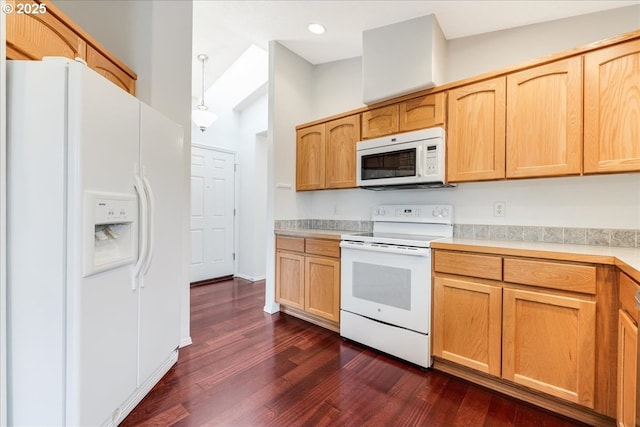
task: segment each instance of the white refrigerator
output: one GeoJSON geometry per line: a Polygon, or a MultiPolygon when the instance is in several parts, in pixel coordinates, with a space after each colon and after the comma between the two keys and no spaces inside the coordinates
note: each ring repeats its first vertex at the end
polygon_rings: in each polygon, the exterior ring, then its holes
{"type": "Polygon", "coordinates": [[[73,425],[84,426],[117,425],[177,361],[180,329],[180,279],[184,270],[181,243],[183,216],[188,213],[180,203],[183,179],[183,129],[79,62],[58,58],[47,58],[42,61],[7,61],[8,129],[8,415],[10,425],[73,425]]]}

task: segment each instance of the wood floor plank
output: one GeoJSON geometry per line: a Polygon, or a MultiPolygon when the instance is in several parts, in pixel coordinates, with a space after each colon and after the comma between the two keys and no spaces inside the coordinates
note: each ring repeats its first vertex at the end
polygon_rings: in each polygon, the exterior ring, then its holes
{"type": "Polygon", "coordinates": [[[565,427],[582,425],[443,373],[421,369],[350,341],[343,340],[335,333],[282,313],[264,314],[264,283],[234,279],[191,288],[191,333],[193,344],[180,350],[178,362],[123,422],[122,426],[186,427],[221,426],[239,427],[352,426],[446,426],[487,427],[526,426],[565,427]]]}

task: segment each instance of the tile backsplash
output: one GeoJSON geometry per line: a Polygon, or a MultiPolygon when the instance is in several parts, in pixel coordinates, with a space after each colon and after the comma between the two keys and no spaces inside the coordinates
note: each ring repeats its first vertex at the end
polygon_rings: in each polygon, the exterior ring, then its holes
{"type": "Polygon", "coordinates": [[[305,219],[303,220],[276,220],[274,225],[276,229],[307,229],[330,230],[338,230],[358,232],[363,232],[372,231],[373,227],[373,221],[341,220],[311,219],[305,219]]]}
{"type": "MultiPolygon", "coordinates": [[[[504,225],[466,224],[454,224],[454,237],[519,241],[534,241],[555,243],[623,247],[640,247],[640,230],[556,227],[504,225]]],[[[340,230],[358,232],[371,231],[373,227],[373,221],[305,219],[303,220],[275,220],[275,229],[309,229],[340,230]]]]}
{"type": "Polygon", "coordinates": [[[490,239],[520,241],[537,241],[542,242],[621,247],[640,247],[640,230],[603,229],[587,228],[555,227],[527,226],[500,225],[464,224],[454,224],[454,236],[464,238],[490,239]]]}

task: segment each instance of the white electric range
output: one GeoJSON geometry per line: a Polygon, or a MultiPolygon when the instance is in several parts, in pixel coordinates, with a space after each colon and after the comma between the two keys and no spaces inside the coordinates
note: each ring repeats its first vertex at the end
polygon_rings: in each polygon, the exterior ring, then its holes
{"type": "Polygon", "coordinates": [[[378,206],[373,209],[373,232],[341,235],[341,311],[340,332],[341,336],[371,347],[423,367],[431,367],[430,344],[431,295],[431,241],[453,236],[453,207],[449,205],[403,205],[399,206],[378,206]]]}

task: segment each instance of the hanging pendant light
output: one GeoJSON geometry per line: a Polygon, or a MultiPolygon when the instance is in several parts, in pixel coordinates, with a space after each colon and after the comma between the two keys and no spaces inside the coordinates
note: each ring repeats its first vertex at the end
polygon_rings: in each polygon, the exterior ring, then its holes
{"type": "Polygon", "coordinates": [[[199,128],[203,132],[214,122],[218,119],[217,115],[210,111],[209,112],[207,107],[204,102],[204,65],[206,60],[208,60],[208,56],[205,54],[199,54],[197,57],[198,60],[202,62],[202,95],[201,102],[192,112],[192,120],[199,128]]]}

